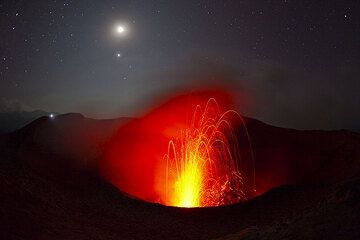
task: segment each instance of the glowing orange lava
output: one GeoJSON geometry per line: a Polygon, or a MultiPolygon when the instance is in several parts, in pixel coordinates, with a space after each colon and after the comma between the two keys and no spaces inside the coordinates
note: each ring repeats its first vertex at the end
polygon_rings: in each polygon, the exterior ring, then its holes
{"type": "Polygon", "coordinates": [[[236,203],[240,201],[246,200],[249,189],[245,182],[246,179],[240,168],[240,154],[236,137],[230,120],[235,117],[241,119],[241,116],[232,110],[221,113],[218,105],[215,99],[211,98],[207,103],[203,110],[199,104],[197,106],[189,126],[180,132],[180,136],[175,139],[170,141],[168,145],[168,151],[164,158],[166,162],[166,187],[165,205],[184,207],[192,207],[215,206],[236,203]]]}
{"type": "Polygon", "coordinates": [[[234,104],[230,94],[220,89],[214,89],[195,92],[174,96],[145,113],[141,117],[131,120],[118,128],[109,142],[100,165],[100,170],[103,177],[123,192],[142,200],[171,206],[192,207],[217,206],[235,203],[253,197],[255,180],[254,165],[250,139],[243,118],[234,111],[229,110],[234,104]]]}

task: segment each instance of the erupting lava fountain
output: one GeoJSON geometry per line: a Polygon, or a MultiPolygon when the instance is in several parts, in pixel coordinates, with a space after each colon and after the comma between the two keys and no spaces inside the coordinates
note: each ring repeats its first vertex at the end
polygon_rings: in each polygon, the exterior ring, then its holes
{"type": "Polygon", "coordinates": [[[186,207],[215,206],[234,203],[247,199],[244,175],[240,168],[240,153],[236,137],[231,124],[228,120],[229,115],[233,115],[242,120],[241,116],[231,109],[221,114],[218,104],[215,99],[211,97],[208,101],[204,109],[197,105],[191,122],[188,128],[181,130],[180,136],[174,140],[170,140],[168,146],[168,152],[165,156],[166,164],[166,190],[165,204],[172,206],[186,207]]]}
{"type": "Polygon", "coordinates": [[[227,95],[219,92],[200,92],[195,95],[182,95],[171,100],[140,119],[132,121],[119,129],[112,142],[102,168],[106,178],[124,192],[147,201],[160,203],[168,206],[187,207],[202,207],[232,204],[245,200],[252,196],[255,189],[255,180],[254,159],[252,151],[250,138],[243,118],[234,110],[223,111],[223,105],[227,105],[227,95]],[[238,128],[242,128],[246,140],[247,152],[245,158],[240,150],[239,133],[238,128]],[[221,100],[222,105],[215,99],[214,95],[221,100]]]}

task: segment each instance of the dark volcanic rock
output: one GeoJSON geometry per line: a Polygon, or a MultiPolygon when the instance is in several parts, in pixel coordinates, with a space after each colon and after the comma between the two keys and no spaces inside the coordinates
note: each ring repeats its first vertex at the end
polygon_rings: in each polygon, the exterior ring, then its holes
{"type": "Polygon", "coordinates": [[[11,132],[21,128],[22,127],[38,118],[42,116],[48,116],[49,114],[50,113],[41,110],[29,111],[31,112],[25,111],[18,111],[15,109],[5,109],[1,107],[1,102],[0,104],[0,134],[10,133],[11,132]]]}
{"type": "Polygon", "coordinates": [[[359,239],[359,221],[359,181],[360,142],[358,134],[346,131],[299,131],[273,127],[248,118],[247,125],[251,136],[255,154],[258,185],[259,191],[264,193],[253,199],[240,204],[215,208],[185,209],[167,207],[140,201],[129,197],[101,179],[96,172],[98,160],[101,156],[104,147],[117,127],[128,119],[106,120],[97,120],[87,119],[78,114],[58,115],[54,120],[44,117],[11,134],[0,136],[0,239],[207,239],[359,239]]]}
{"type": "Polygon", "coordinates": [[[360,198],[360,178],[356,178],[347,181],[335,184],[329,188],[326,194],[325,193],[319,203],[313,206],[297,216],[291,217],[287,217],[279,219],[267,226],[253,227],[247,228],[235,234],[232,234],[218,239],[226,240],[245,239],[303,239],[360,239],[360,206],[359,202],[360,198]]]}
{"type": "Polygon", "coordinates": [[[332,131],[310,130],[302,131],[291,129],[287,129],[270,126],[256,120],[249,120],[247,124],[252,140],[256,161],[257,183],[260,193],[274,186],[284,184],[315,183],[332,183],[342,181],[356,175],[360,172],[360,134],[344,130],[332,131]]]}

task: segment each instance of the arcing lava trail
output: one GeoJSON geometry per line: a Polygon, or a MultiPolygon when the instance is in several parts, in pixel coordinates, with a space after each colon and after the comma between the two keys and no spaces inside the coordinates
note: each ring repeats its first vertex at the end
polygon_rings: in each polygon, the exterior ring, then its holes
{"type": "Polygon", "coordinates": [[[233,110],[229,110],[232,104],[230,95],[222,91],[203,91],[172,98],[161,106],[119,128],[111,142],[102,165],[102,172],[106,178],[124,192],[147,201],[160,203],[165,205],[183,207],[195,207],[216,206],[236,203],[245,200],[254,194],[255,186],[255,171],[250,139],[244,122],[241,116],[233,110]],[[239,142],[232,125],[241,125],[245,130],[246,147],[250,153],[243,157],[239,149],[239,142]]]}
{"type": "MultiPolygon", "coordinates": [[[[174,140],[170,140],[168,147],[168,152],[165,156],[166,166],[165,205],[184,207],[215,206],[236,203],[247,199],[249,193],[253,188],[247,185],[247,179],[241,168],[241,157],[236,136],[233,129],[231,118],[243,119],[233,110],[229,110],[223,113],[221,112],[215,98],[210,98],[205,106],[197,105],[190,123],[185,129],[182,129],[180,135],[174,140]]],[[[250,138],[248,138],[250,147],[250,138]]],[[[161,199],[163,203],[164,196],[161,199]]]]}

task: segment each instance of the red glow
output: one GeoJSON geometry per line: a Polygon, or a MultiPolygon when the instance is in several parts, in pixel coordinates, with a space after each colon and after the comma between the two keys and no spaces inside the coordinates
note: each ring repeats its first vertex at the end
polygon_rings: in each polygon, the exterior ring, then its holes
{"type": "MultiPolygon", "coordinates": [[[[144,200],[168,205],[188,207],[203,206],[214,206],[233,203],[246,199],[253,189],[253,180],[249,184],[246,174],[240,170],[241,161],[236,138],[231,126],[239,123],[242,119],[232,111],[225,113],[232,108],[232,97],[223,91],[215,90],[213,91],[205,91],[174,97],[157,108],[150,111],[141,118],[134,120],[119,128],[109,146],[101,167],[104,176],[122,191],[144,200]],[[187,152],[186,156],[196,156],[192,161],[184,160],[189,158],[173,157],[181,155],[184,146],[187,152]],[[199,119],[205,117],[210,120],[202,123],[198,124],[199,119]],[[196,115],[197,109],[202,109],[200,115],[196,115]],[[230,130],[223,134],[222,129],[230,130]],[[203,130],[199,136],[199,129],[207,129],[203,130]]],[[[254,177],[252,172],[250,177],[254,177]]]]}

